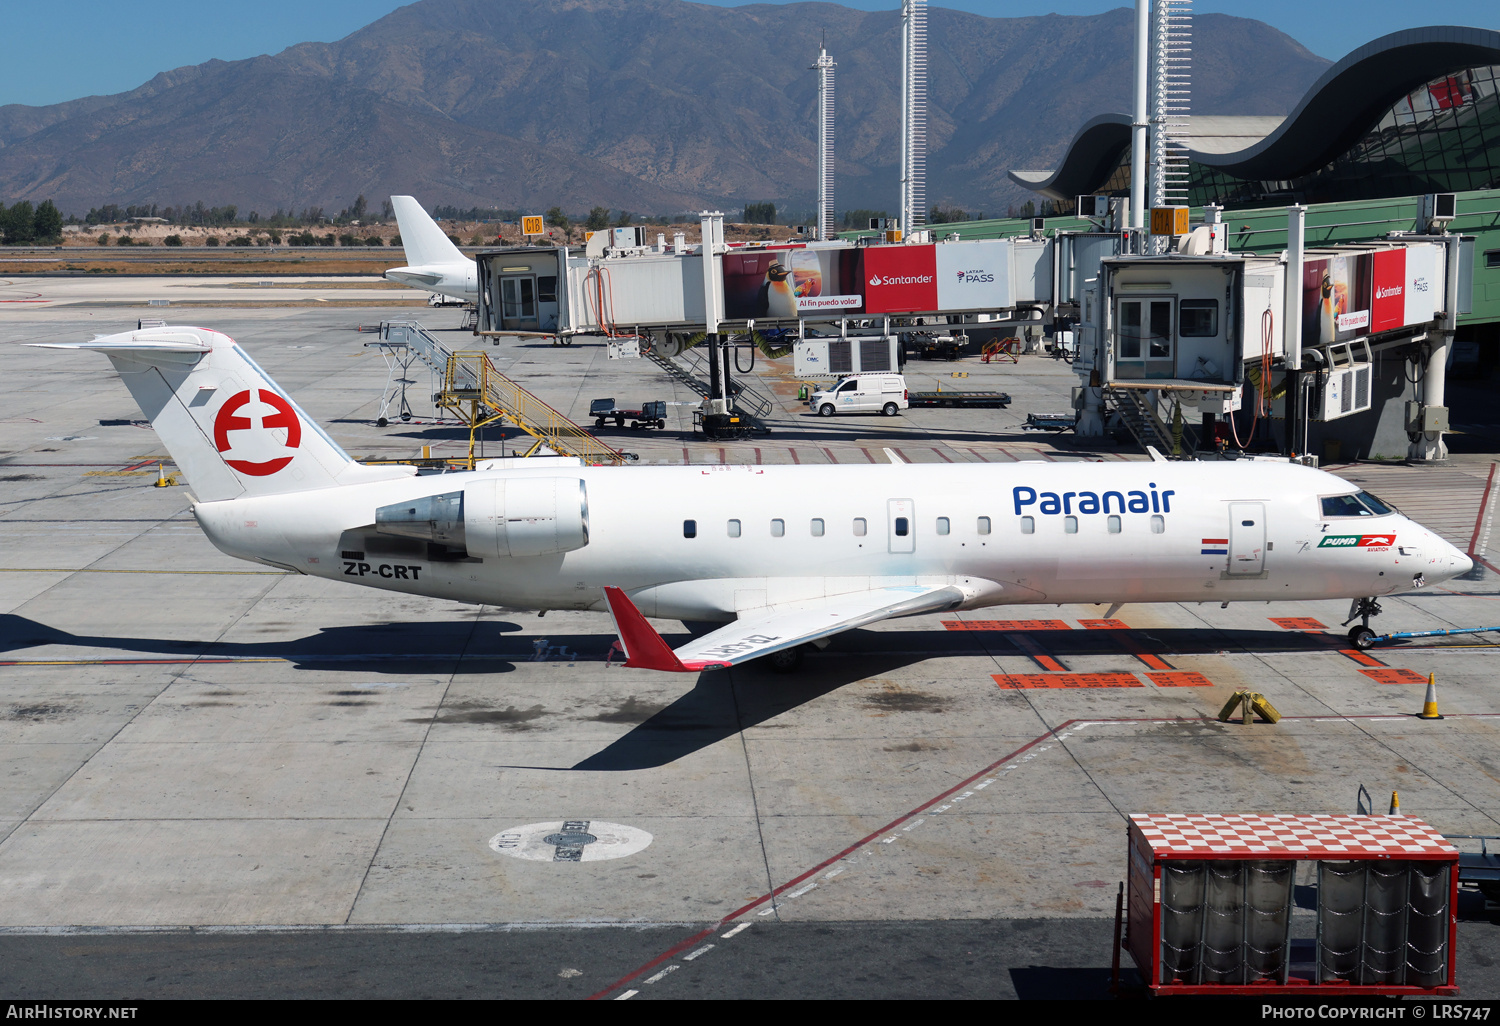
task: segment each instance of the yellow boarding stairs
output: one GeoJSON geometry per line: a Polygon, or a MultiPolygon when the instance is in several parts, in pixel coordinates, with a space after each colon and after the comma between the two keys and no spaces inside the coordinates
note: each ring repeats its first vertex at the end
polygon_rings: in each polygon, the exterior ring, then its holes
{"type": "Polygon", "coordinates": [[[630,457],[596,438],[589,432],[498,371],[483,351],[448,353],[442,389],[433,399],[437,407],[450,410],[469,427],[468,465],[472,469],[475,464],[476,435],[484,426],[507,420],[536,440],[523,455],[530,456],[545,448],[562,455],[579,457],[589,465],[621,465],[630,457]]]}

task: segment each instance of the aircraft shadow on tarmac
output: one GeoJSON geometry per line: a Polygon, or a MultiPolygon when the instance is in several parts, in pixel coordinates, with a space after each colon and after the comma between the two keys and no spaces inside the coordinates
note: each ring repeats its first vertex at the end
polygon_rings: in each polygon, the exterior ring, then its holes
{"type": "MultiPolygon", "coordinates": [[[[627,771],[660,767],[855,682],[883,675],[927,658],[1000,655],[1012,658],[1029,654],[1003,632],[927,630],[873,632],[860,629],[835,637],[827,650],[807,656],[798,672],[782,675],[754,663],[700,674],[691,688],[665,707],[638,704],[633,696],[599,721],[632,726],[626,734],[572,766],[512,768],[596,771],[627,771]]],[[[299,669],[342,669],[372,674],[403,675],[426,672],[473,675],[507,673],[523,662],[595,663],[610,656],[608,634],[558,635],[504,621],[447,621],[330,627],[301,638],[260,642],[225,642],[77,635],[13,614],[0,614],[0,653],[17,653],[32,647],[61,646],[139,654],[145,660],[283,659],[299,669]]],[[[1029,633],[1029,639],[1054,657],[1117,655],[1123,673],[1144,669],[1130,649],[1162,655],[1223,653],[1227,651],[1279,653],[1326,652],[1348,646],[1340,635],[1278,631],[1222,631],[1211,629],[1146,630],[1062,630],[1029,633]]],[[[981,680],[995,667],[988,663],[978,675],[981,680]]],[[[680,644],[686,639],[672,634],[667,643],[680,644]]],[[[628,685],[630,671],[622,671],[620,682],[628,685]]]]}

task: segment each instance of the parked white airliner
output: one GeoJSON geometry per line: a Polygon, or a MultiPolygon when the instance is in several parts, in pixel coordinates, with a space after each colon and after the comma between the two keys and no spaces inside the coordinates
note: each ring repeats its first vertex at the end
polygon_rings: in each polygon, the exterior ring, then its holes
{"type": "Polygon", "coordinates": [[[48,347],[99,351],[109,357],[193,488],[195,518],[216,547],[233,556],[305,574],[395,591],[522,608],[611,610],[631,666],[682,671],[732,665],[765,655],[789,663],[806,644],[888,617],[1015,603],[1217,602],[1377,597],[1465,574],[1472,560],[1439,537],[1332,474],[1277,462],[1012,463],[955,465],[591,467],[563,458],[495,460],[472,472],[423,475],[408,466],[365,466],[349,458],[228,336],[202,328],[165,326],[48,347]],[[672,651],[645,616],[733,622],[672,651]]]}
{"type": "Polygon", "coordinates": [[[391,203],[397,218],[400,236],[409,265],[387,270],[384,275],[387,279],[467,302],[477,302],[477,269],[473,259],[465,256],[412,196],[391,196],[391,203]]]}

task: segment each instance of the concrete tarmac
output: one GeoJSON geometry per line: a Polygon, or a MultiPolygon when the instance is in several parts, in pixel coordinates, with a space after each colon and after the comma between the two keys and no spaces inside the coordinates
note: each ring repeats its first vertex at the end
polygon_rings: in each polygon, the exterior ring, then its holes
{"type": "MultiPolygon", "coordinates": [[[[12,397],[0,420],[0,994],[7,997],[301,996],[766,997],[1103,996],[1117,883],[1126,875],[1125,816],[1136,812],[1354,812],[1359,787],[1448,833],[1500,834],[1493,634],[1348,653],[1345,602],[1127,606],[1106,630],[1097,606],[1010,607],[897,621],[842,635],[790,677],[749,666],[690,678],[608,666],[613,629],[606,615],[476,607],[347,587],[232,560],[211,548],[189,516],[184,488],[150,488],[165,453],[105,359],[19,345],[80,339],[134,325],[135,309],[64,307],[0,311],[0,371],[12,397]],[[1223,724],[1212,718],[1235,688],[1262,691],[1284,716],[1279,724],[1223,724]],[[1115,675],[1116,687],[1008,687],[1003,679],[1055,671],[1115,675]],[[1436,674],[1444,721],[1416,721],[1428,672],[1436,674]],[[628,855],[599,859],[580,836],[604,837],[628,855]]],[[[886,462],[886,447],[918,462],[1137,459],[1128,449],[1021,431],[1026,412],[1066,409],[1074,374],[1061,362],[909,364],[910,386],[1010,391],[1010,410],[918,410],[901,417],[814,418],[797,404],[788,361],[759,361],[749,376],[777,405],[770,434],[724,446],[691,437],[690,392],[645,361],[609,360],[599,341],[486,343],[454,330],[454,347],[484,346],[501,370],[583,423],[590,398],[674,402],[667,431],[602,430],[600,436],[654,464],[886,462]]],[[[467,432],[432,416],[425,375],[410,374],[411,421],[388,403],[390,368],[354,327],[390,310],[201,308],[165,319],[226,330],[355,457],[462,453],[467,432]]],[[[1495,460],[1467,455],[1443,469],[1367,464],[1333,468],[1487,560],[1495,460]]],[[[1381,631],[1491,623],[1500,578],[1484,563],[1470,578],[1386,601],[1381,631]]],[[[1500,998],[1492,957],[1500,915],[1468,891],[1460,905],[1458,973],[1465,996],[1500,998]]],[[[508,454],[528,441],[510,429],[484,438],[486,455],[508,454]]],[[[456,326],[456,310],[415,312],[432,328],[456,326]]],[[[669,641],[687,636],[684,624],[660,621],[669,641]]]]}

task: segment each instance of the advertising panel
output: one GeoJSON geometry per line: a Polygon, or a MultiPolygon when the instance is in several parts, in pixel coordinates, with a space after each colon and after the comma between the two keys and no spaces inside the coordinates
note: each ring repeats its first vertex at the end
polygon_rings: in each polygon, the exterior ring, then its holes
{"type": "Polygon", "coordinates": [[[1303,291],[1303,346],[1317,346],[1432,320],[1441,304],[1442,254],[1439,246],[1420,244],[1383,250],[1317,258],[1304,262],[1303,291]]]}
{"type": "Polygon", "coordinates": [[[935,245],[868,247],[864,252],[865,312],[873,314],[925,312],[938,309],[938,292],[935,245]]]}
{"type": "Polygon", "coordinates": [[[729,320],[793,318],[810,314],[858,312],[863,301],[858,285],[857,251],[850,249],[822,249],[790,248],[726,253],[722,259],[725,291],[724,317],[729,320]]]}
{"type": "Polygon", "coordinates": [[[1370,331],[1371,253],[1359,253],[1305,260],[1303,268],[1303,346],[1311,347],[1346,341],[1370,331]]]}
{"type": "Polygon", "coordinates": [[[1013,305],[1009,294],[1009,264],[1010,245],[1007,241],[994,240],[941,245],[937,250],[936,260],[938,309],[949,311],[1002,309],[1013,305]]]}
{"type": "Polygon", "coordinates": [[[1405,262],[1405,324],[1419,324],[1432,320],[1445,301],[1443,290],[1444,278],[1442,264],[1445,255],[1437,245],[1407,247],[1405,262]]]}
{"type": "Polygon", "coordinates": [[[1374,332],[1385,331],[1402,326],[1405,322],[1406,249],[1379,250],[1373,254],[1372,293],[1370,331],[1374,332]]]}

